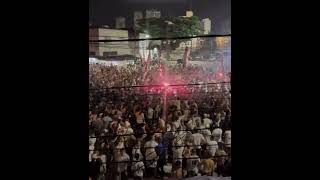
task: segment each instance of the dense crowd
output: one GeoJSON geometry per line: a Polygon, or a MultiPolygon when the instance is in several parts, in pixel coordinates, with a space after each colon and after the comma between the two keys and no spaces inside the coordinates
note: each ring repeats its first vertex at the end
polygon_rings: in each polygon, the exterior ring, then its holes
{"type": "Polygon", "coordinates": [[[230,83],[220,83],[198,86],[184,86],[170,89],[171,94],[164,98],[163,91],[168,91],[168,87],[160,87],[157,93],[151,93],[142,88],[118,88],[104,89],[109,87],[154,84],[160,84],[156,81],[161,78],[161,72],[166,71],[166,80],[170,79],[172,83],[180,80],[184,83],[197,82],[207,82],[211,80],[205,70],[200,67],[188,67],[184,69],[180,67],[171,67],[165,68],[151,67],[149,72],[143,74],[143,69],[134,65],[121,67],[117,66],[103,66],[94,63],[90,68],[89,123],[89,167],[91,179],[127,179],[131,177],[137,179],[143,179],[143,177],[159,177],[170,176],[178,179],[200,175],[217,176],[231,176],[231,94],[230,83]]]}
{"type": "MultiPolygon", "coordinates": [[[[216,77],[216,73],[212,72],[211,68],[195,65],[191,65],[185,68],[181,66],[177,65],[159,65],[157,64],[148,66],[147,71],[146,68],[139,65],[135,65],[129,64],[125,66],[109,66],[98,64],[91,64],[89,68],[89,87],[94,89],[115,87],[124,86],[149,85],[159,84],[164,81],[167,81],[172,84],[183,83],[189,84],[190,83],[197,83],[201,82],[203,83],[216,82],[218,77],[216,77]]],[[[223,79],[221,78],[218,80],[222,81],[227,81],[229,80],[228,76],[224,76],[227,77],[223,79]]]]}

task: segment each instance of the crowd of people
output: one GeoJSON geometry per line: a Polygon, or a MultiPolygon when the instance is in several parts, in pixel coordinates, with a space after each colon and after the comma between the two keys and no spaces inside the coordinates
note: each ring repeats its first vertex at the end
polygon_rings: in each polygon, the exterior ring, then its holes
{"type": "Polygon", "coordinates": [[[130,178],[139,179],[146,177],[162,178],[168,176],[179,179],[201,175],[214,176],[231,176],[231,87],[229,83],[221,83],[178,87],[176,92],[173,87],[170,94],[164,95],[168,87],[159,87],[158,93],[150,93],[153,84],[160,84],[156,81],[161,78],[161,73],[165,73],[166,80],[171,79],[171,84],[180,80],[184,84],[192,83],[207,82],[211,80],[205,70],[200,67],[171,67],[163,68],[155,66],[145,73],[142,68],[134,65],[122,66],[104,66],[96,64],[90,64],[89,124],[89,177],[94,180],[117,179],[126,179],[130,178]],[[136,87],[132,88],[122,86],[149,85],[148,89],[136,87]]]}
{"type": "Polygon", "coordinates": [[[189,84],[190,83],[208,83],[217,82],[217,78],[221,81],[228,81],[230,77],[224,76],[225,78],[219,78],[209,67],[205,67],[197,65],[191,65],[184,68],[178,65],[162,65],[157,64],[151,65],[146,69],[144,66],[132,64],[129,64],[125,66],[110,66],[99,64],[90,64],[89,70],[89,74],[90,88],[98,89],[101,88],[106,88],[124,86],[151,85],[158,84],[164,81],[167,81],[172,84],[183,83],[189,84]]]}

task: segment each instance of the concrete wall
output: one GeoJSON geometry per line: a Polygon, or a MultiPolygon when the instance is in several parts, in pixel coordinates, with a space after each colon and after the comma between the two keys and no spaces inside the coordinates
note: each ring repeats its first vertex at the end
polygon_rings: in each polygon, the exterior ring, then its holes
{"type": "MultiPolygon", "coordinates": [[[[89,40],[98,40],[99,33],[98,29],[89,29],[89,40]]],[[[99,53],[99,48],[98,44],[95,44],[89,43],[89,54],[94,53],[96,55],[100,54],[99,53]]]]}
{"type": "MultiPolygon", "coordinates": [[[[89,44],[89,52],[96,52],[96,55],[101,56],[103,56],[104,52],[117,52],[117,55],[127,55],[125,54],[131,55],[133,54],[133,50],[129,45],[129,41],[124,41],[122,42],[110,42],[95,44],[89,44]]],[[[95,40],[100,39],[98,40],[103,40],[107,39],[108,40],[112,40],[129,39],[127,30],[109,29],[103,28],[100,28],[96,29],[90,29],[89,31],[89,35],[90,39],[95,40]]]]}

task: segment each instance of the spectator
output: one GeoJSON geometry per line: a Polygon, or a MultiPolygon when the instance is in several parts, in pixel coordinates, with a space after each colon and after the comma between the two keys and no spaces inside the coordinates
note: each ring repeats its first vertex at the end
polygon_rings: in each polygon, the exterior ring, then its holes
{"type": "Polygon", "coordinates": [[[166,158],[167,152],[166,154],[167,148],[161,141],[161,140],[160,138],[158,146],[156,147],[156,151],[159,158],[158,159],[156,168],[158,176],[162,179],[164,176],[164,166],[166,163],[166,158]]]}
{"type": "Polygon", "coordinates": [[[222,142],[222,129],[218,128],[214,129],[212,132],[212,136],[214,137],[214,141],[218,142],[222,142]]]}
{"type": "Polygon", "coordinates": [[[201,144],[205,144],[206,142],[205,138],[204,137],[200,132],[199,134],[200,130],[197,130],[193,132],[196,132],[192,134],[193,144],[193,145],[196,150],[197,155],[200,156],[201,156],[201,144]]]}
{"type": "Polygon", "coordinates": [[[204,159],[202,160],[201,161],[199,165],[200,166],[200,170],[202,175],[212,176],[212,175],[214,168],[214,162],[211,158],[210,154],[207,152],[204,159]]]}
{"type": "Polygon", "coordinates": [[[177,160],[175,163],[175,165],[173,171],[173,176],[177,179],[181,179],[183,178],[182,169],[182,165],[181,160],[177,160]]]}
{"type": "Polygon", "coordinates": [[[213,120],[209,119],[210,115],[208,114],[204,114],[204,119],[203,120],[205,128],[210,128],[211,127],[213,122],[211,121],[213,120]]]}
{"type": "Polygon", "coordinates": [[[224,150],[223,143],[218,143],[219,147],[215,155],[216,157],[217,164],[216,169],[216,171],[218,175],[219,176],[223,175],[224,171],[225,171],[225,167],[226,157],[227,155],[225,151],[224,150]]]}
{"type": "Polygon", "coordinates": [[[117,179],[125,180],[128,179],[127,176],[127,167],[130,160],[130,158],[126,152],[125,153],[125,149],[121,149],[120,152],[120,156],[116,158],[116,160],[118,164],[117,168],[117,172],[118,174],[117,179]]]}
{"type": "Polygon", "coordinates": [[[145,167],[143,162],[141,161],[141,157],[139,153],[136,153],[134,156],[134,161],[132,166],[131,167],[134,175],[134,179],[137,180],[143,180],[143,175],[145,167]]]}
{"type": "Polygon", "coordinates": [[[139,158],[142,158],[142,154],[140,149],[141,147],[141,141],[137,140],[132,150],[132,155],[134,155],[139,154],[139,158]]]}
{"type": "Polygon", "coordinates": [[[154,115],[153,116],[154,112],[154,111],[152,107],[150,106],[149,105],[148,110],[147,117],[149,121],[152,120],[154,115]]]}
{"type": "Polygon", "coordinates": [[[196,86],[182,86],[178,88],[167,88],[167,109],[163,109],[164,107],[163,91],[162,87],[151,87],[152,84],[162,84],[165,76],[161,76],[162,70],[166,71],[166,81],[170,84],[183,84],[204,82],[211,82],[216,83],[209,73],[197,66],[189,66],[185,69],[173,66],[162,67],[161,72],[158,66],[150,66],[151,70],[146,73],[145,79],[142,80],[142,72],[140,67],[134,65],[122,66],[106,66],[92,63],[89,67],[89,88],[95,90],[90,90],[89,97],[89,162],[90,178],[123,179],[130,177],[141,178],[141,171],[130,173],[135,164],[133,162],[131,168],[127,168],[128,162],[136,159],[135,155],[139,154],[139,162],[146,164],[147,176],[155,176],[155,170],[158,169],[158,175],[163,176],[163,164],[169,162],[165,167],[170,167],[172,162],[172,173],[178,178],[185,177],[188,170],[190,176],[196,175],[198,166],[202,175],[210,174],[210,163],[208,157],[215,157],[214,161],[217,165],[215,170],[219,175],[226,176],[231,175],[231,160],[230,156],[231,150],[231,88],[223,85],[216,84],[196,86]],[[104,89],[119,86],[128,86],[131,85],[148,85],[143,88],[120,88],[104,89]],[[189,158],[193,156],[196,159],[204,157],[197,166],[193,166],[189,158]],[[93,167],[100,163],[100,170],[93,167]],[[104,178],[104,169],[108,169],[104,178]],[[152,94],[145,96],[146,92],[152,94]],[[146,162],[141,162],[144,157],[146,162]],[[117,177],[109,177],[114,174],[117,177]],[[166,110],[167,114],[162,113],[166,110]]]}
{"type": "Polygon", "coordinates": [[[187,166],[188,176],[190,177],[197,176],[198,174],[198,165],[200,161],[200,159],[198,155],[197,155],[195,150],[193,149],[191,153],[191,155],[187,161],[187,166]]]}
{"type": "Polygon", "coordinates": [[[90,161],[89,164],[89,176],[94,180],[98,180],[98,178],[100,174],[100,170],[101,162],[98,158],[96,154],[93,154],[92,159],[91,163],[90,161]]]}
{"type": "Polygon", "coordinates": [[[155,174],[155,169],[157,166],[158,155],[157,154],[155,149],[158,145],[159,144],[155,141],[155,137],[153,136],[152,135],[151,140],[147,141],[144,146],[145,150],[146,165],[147,175],[149,177],[155,174]]]}
{"type": "Polygon", "coordinates": [[[137,127],[143,127],[145,122],[144,115],[144,113],[143,113],[141,108],[138,106],[135,111],[135,114],[137,127]]]}

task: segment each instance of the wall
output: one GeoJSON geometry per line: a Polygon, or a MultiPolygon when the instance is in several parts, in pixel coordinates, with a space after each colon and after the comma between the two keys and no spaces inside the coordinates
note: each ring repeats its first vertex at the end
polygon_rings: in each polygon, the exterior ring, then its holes
{"type": "MultiPolygon", "coordinates": [[[[89,40],[98,40],[99,33],[98,29],[95,29],[89,28],[89,40]]],[[[97,55],[99,54],[99,47],[97,45],[89,44],[89,56],[91,52],[94,52],[96,56],[97,55]]]]}
{"type": "MultiPolygon", "coordinates": [[[[92,47],[88,49],[90,50],[94,50],[98,52],[97,55],[102,56],[103,56],[104,52],[110,52],[114,51],[117,52],[117,55],[124,55],[128,54],[132,56],[133,52],[132,48],[129,47],[129,42],[127,41],[123,41],[125,42],[108,42],[99,44],[99,47],[91,46],[92,47]]],[[[98,36],[95,34],[98,34],[100,40],[106,39],[111,40],[128,39],[128,31],[126,30],[109,29],[103,28],[98,28],[100,29],[92,30],[91,31],[91,35],[93,35],[98,36]]]]}

